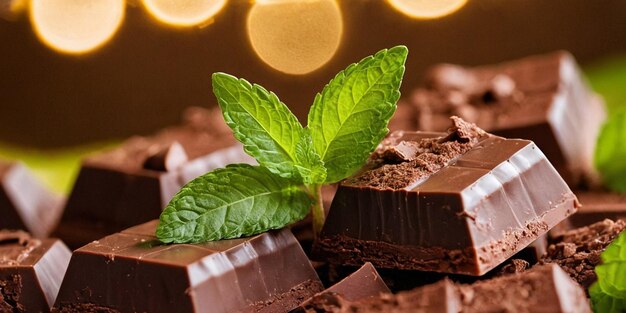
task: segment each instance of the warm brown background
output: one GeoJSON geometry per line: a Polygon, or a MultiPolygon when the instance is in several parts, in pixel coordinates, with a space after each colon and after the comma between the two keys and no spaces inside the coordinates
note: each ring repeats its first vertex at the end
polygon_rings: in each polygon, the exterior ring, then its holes
{"type": "Polygon", "coordinates": [[[251,49],[245,31],[245,19],[251,2],[244,0],[231,0],[217,17],[215,23],[205,28],[175,29],[154,22],[143,9],[129,6],[121,29],[110,43],[94,53],[78,57],[59,54],[41,44],[35,37],[26,16],[11,22],[0,19],[0,141],[42,147],[56,147],[140,133],[148,133],[162,126],[176,122],[185,107],[193,105],[215,105],[209,86],[211,72],[225,71],[261,84],[279,95],[301,118],[305,116],[314,95],[338,71],[348,64],[380,49],[399,44],[408,45],[410,53],[403,90],[405,94],[419,82],[420,75],[427,66],[443,61],[464,64],[484,64],[557,49],[569,49],[583,64],[608,55],[626,53],[626,0],[472,0],[458,12],[445,18],[427,21],[410,19],[395,11],[382,0],[340,0],[345,24],[343,41],[335,57],[322,68],[306,76],[294,76],[282,74],[263,64],[251,49]]]}

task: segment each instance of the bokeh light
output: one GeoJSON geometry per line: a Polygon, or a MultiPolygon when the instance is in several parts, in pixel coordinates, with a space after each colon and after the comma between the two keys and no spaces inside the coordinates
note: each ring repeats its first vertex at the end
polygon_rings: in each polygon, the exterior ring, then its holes
{"type": "Polygon", "coordinates": [[[387,0],[391,6],[400,12],[410,17],[420,19],[429,19],[441,17],[448,15],[458,10],[466,4],[467,0],[387,0]]]}
{"type": "Polygon", "coordinates": [[[321,67],[331,59],[338,49],[343,32],[343,21],[340,9],[336,0],[264,0],[255,2],[248,15],[247,26],[248,35],[253,49],[264,62],[275,69],[284,73],[300,75],[311,72],[321,67]]]}
{"type": "Polygon", "coordinates": [[[66,53],[79,54],[89,52],[101,46],[110,40],[118,30],[124,17],[125,9],[125,0],[33,0],[30,5],[30,18],[34,29],[40,40],[53,49],[66,53]]]}
{"type": "Polygon", "coordinates": [[[142,0],[144,6],[151,15],[159,21],[169,25],[184,27],[203,25],[209,23],[214,16],[225,6],[228,0],[142,0]]]}

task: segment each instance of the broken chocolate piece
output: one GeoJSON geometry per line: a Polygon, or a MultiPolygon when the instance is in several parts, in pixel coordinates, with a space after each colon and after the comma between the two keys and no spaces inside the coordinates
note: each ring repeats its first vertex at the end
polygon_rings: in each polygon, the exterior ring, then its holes
{"type": "Polygon", "coordinates": [[[602,221],[605,219],[610,219],[615,221],[620,220],[626,221],[626,194],[613,193],[604,191],[577,192],[576,194],[582,205],[577,212],[566,219],[550,231],[553,236],[557,236],[561,233],[565,231],[590,225],[594,223],[602,221]]]}
{"type": "MultiPolygon", "coordinates": [[[[552,227],[574,212],[579,205],[573,193],[537,147],[530,141],[485,135],[457,127],[449,133],[437,136],[405,132],[400,138],[392,136],[397,142],[416,141],[423,151],[415,160],[392,165],[379,158],[385,151],[376,152],[364,171],[342,182],[334,199],[319,241],[316,246],[316,256],[336,264],[357,265],[370,261],[378,268],[390,268],[477,275],[486,273],[544,234],[552,227]]],[[[390,146],[388,141],[382,148],[390,146]]]]}
{"type": "Polygon", "coordinates": [[[208,110],[195,108],[186,114],[186,123],[182,126],[167,128],[151,137],[133,137],[117,148],[88,157],[84,160],[79,174],[66,206],[61,222],[53,235],[62,239],[72,248],[77,248],[89,242],[132,226],[157,218],[173,196],[187,182],[211,170],[233,163],[250,163],[254,162],[236,142],[230,130],[221,118],[219,110],[208,110]]]}
{"type": "Polygon", "coordinates": [[[0,230],[0,312],[48,312],[54,303],[62,280],[70,259],[71,252],[59,239],[32,239],[29,234],[22,231],[16,231],[0,230]]]}
{"type": "Polygon", "coordinates": [[[309,261],[289,229],[269,232],[247,238],[209,242],[201,244],[181,244],[165,245],[158,241],[154,235],[158,221],[155,220],[90,243],[74,252],[55,305],[57,312],[81,312],[96,307],[105,312],[286,312],[296,307],[304,300],[321,291],[323,287],[309,261]]]}
{"type": "Polygon", "coordinates": [[[29,232],[36,237],[47,237],[55,226],[62,213],[63,198],[50,191],[40,183],[28,169],[20,163],[6,163],[0,161],[0,229],[21,229],[29,232]]]}
{"type": "Polygon", "coordinates": [[[305,301],[296,309],[291,313],[306,312],[313,309],[323,303],[324,306],[329,308],[334,305],[334,301],[326,302],[327,299],[333,299],[335,295],[339,295],[344,299],[348,301],[356,301],[378,297],[382,293],[390,293],[390,291],[383,281],[376,270],[371,263],[366,263],[360,268],[339,282],[305,301]]]}
{"type": "Polygon", "coordinates": [[[494,134],[510,138],[522,138],[532,140],[544,153],[557,170],[571,186],[594,183],[598,176],[593,167],[593,155],[598,134],[606,115],[602,100],[589,89],[573,57],[564,51],[529,57],[501,64],[468,68],[446,64],[436,66],[428,73],[424,87],[417,90],[411,98],[398,104],[403,114],[394,115],[391,125],[403,126],[402,130],[444,131],[448,124],[448,116],[457,115],[494,134]]]}
{"type": "Polygon", "coordinates": [[[614,221],[608,219],[583,227],[564,232],[553,239],[553,243],[549,245],[546,256],[542,259],[541,263],[554,263],[560,265],[569,275],[586,289],[597,280],[595,268],[601,261],[600,255],[606,248],[626,227],[626,221],[622,220],[614,221]]]}

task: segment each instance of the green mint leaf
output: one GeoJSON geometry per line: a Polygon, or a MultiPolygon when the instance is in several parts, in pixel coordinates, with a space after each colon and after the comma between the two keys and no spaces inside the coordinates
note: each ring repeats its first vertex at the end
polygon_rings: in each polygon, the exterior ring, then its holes
{"type": "Polygon", "coordinates": [[[626,141],[626,110],[625,110],[611,116],[604,125],[600,133],[596,147],[594,162],[597,169],[600,173],[605,184],[611,189],[618,192],[626,192],[626,161],[626,145],[624,144],[626,141]]]}
{"type": "Polygon", "coordinates": [[[226,122],[233,131],[236,138],[243,143],[245,151],[257,160],[259,164],[267,168],[272,172],[286,178],[292,178],[296,181],[301,181],[296,165],[296,146],[299,140],[302,126],[286,105],[279,100],[277,96],[260,86],[224,73],[215,73],[212,77],[213,90],[226,122]]]}
{"type": "Polygon", "coordinates": [[[296,158],[298,165],[296,165],[301,177],[303,178],[303,183],[307,185],[322,184],[326,178],[326,169],[322,160],[315,150],[313,144],[311,132],[308,128],[304,128],[300,135],[300,139],[296,147],[296,158]]]}
{"type": "Polygon", "coordinates": [[[173,198],[161,215],[156,234],[161,241],[167,243],[181,243],[210,241],[248,236],[272,229],[278,229],[305,217],[312,203],[308,194],[289,180],[274,174],[264,167],[241,164],[235,164],[208,173],[195,179],[183,187],[173,198]]]}
{"type": "Polygon", "coordinates": [[[595,270],[599,280],[590,288],[591,303],[595,312],[626,312],[626,232],[623,232],[613,241],[601,255],[602,260],[602,264],[596,266],[595,270]]]}
{"type": "Polygon", "coordinates": [[[334,183],[351,175],[363,165],[369,156],[388,132],[387,125],[396,108],[396,103],[400,96],[399,89],[404,72],[404,66],[408,53],[408,49],[402,45],[387,50],[383,50],[350,66],[335,76],[316,97],[309,114],[307,127],[311,129],[314,147],[327,169],[326,183],[334,183]]]}

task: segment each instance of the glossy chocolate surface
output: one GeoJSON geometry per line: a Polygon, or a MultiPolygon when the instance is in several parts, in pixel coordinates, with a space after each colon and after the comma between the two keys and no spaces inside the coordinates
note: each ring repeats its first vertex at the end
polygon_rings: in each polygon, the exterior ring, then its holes
{"type": "Polygon", "coordinates": [[[71,254],[70,250],[58,239],[35,239],[25,232],[17,231],[0,230],[0,312],[48,312],[54,303],[64,274],[67,268],[71,254]]]}
{"type": "Polygon", "coordinates": [[[88,157],[84,160],[76,182],[66,206],[60,226],[55,230],[55,235],[61,238],[72,248],[77,248],[91,241],[136,225],[159,217],[162,209],[176,192],[187,182],[211,170],[233,163],[249,163],[253,160],[244,153],[221,118],[219,110],[210,111],[194,107],[185,117],[185,125],[168,128],[151,137],[135,137],[128,140],[118,148],[88,157]]]}
{"type": "Polygon", "coordinates": [[[501,64],[469,68],[446,64],[435,66],[428,74],[423,88],[418,89],[407,102],[400,104],[399,113],[391,125],[392,129],[436,131],[444,131],[448,126],[448,116],[457,115],[495,134],[509,138],[522,138],[531,140],[539,146],[561,175],[572,186],[582,183],[593,183],[597,178],[592,163],[595,144],[600,127],[606,115],[602,99],[593,93],[584,80],[573,57],[564,51],[529,57],[501,64]]]}
{"type": "Polygon", "coordinates": [[[210,242],[202,244],[187,244],[165,245],[159,242],[154,235],[157,221],[155,220],[90,243],[74,252],[56,303],[56,309],[62,312],[81,312],[89,308],[98,308],[106,312],[285,312],[296,307],[299,303],[324,289],[309,261],[291,232],[287,229],[265,233],[248,238],[210,242]]]}
{"type": "MultiPolygon", "coordinates": [[[[367,171],[341,183],[333,202],[317,247],[318,257],[327,258],[333,263],[355,265],[370,261],[377,267],[482,275],[513,255],[547,232],[552,227],[576,211],[578,204],[575,196],[538,148],[531,141],[490,136],[482,136],[471,150],[457,157],[448,165],[399,189],[385,188],[355,184],[359,176],[370,175],[367,171]]],[[[403,133],[393,136],[381,149],[426,136],[444,138],[442,134],[403,133]]],[[[391,168],[392,175],[403,175],[391,168]]],[[[425,167],[430,168],[432,163],[426,163],[425,167]]]]}
{"type": "Polygon", "coordinates": [[[63,198],[49,190],[21,163],[7,163],[0,161],[0,229],[21,229],[29,232],[37,237],[47,237],[51,232],[58,222],[62,212],[63,198]]]}

